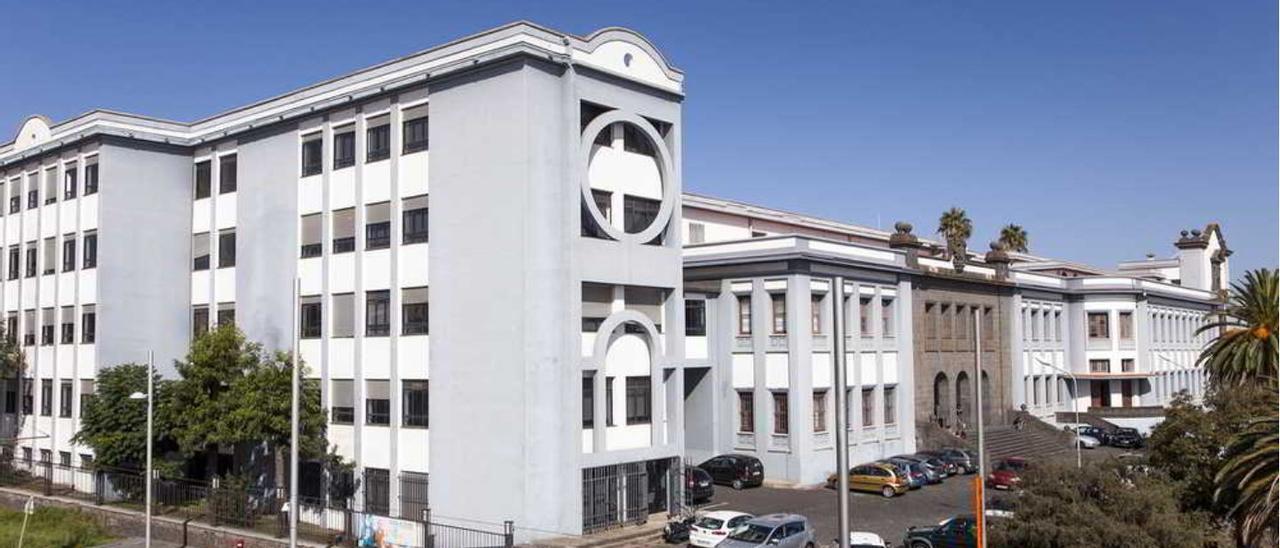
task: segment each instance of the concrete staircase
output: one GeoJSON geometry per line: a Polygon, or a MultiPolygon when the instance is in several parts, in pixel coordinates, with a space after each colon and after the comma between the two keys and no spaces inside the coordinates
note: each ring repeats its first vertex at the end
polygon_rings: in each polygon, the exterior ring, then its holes
{"type": "Polygon", "coordinates": [[[1026,425],[1021,431],[1009,426],[991,426],[985,433],[986,452],[990,463],[1006,457],[1022,457],[1038,461],[1047,460],[1072,450],[1070,437],[1061,432],[1056,432],[1047,424],[1039,423],[1049,429],[1040,428],[1031,424],[1026,425]]]}
{"type": "MultiPolygon", "coordinates": [[[[1097,415],[1087,412],[1081,412],[1078,414],[1080,422],[1106,430],[1111,431],[1115,430],[1119,426],[1097,415]]],[[[1055,413],[1055,420],[1060,423],[1068,424],[1075,423],[1077,414],[1073,412],[1068,412],[1060,411],[1055,413]]]]}

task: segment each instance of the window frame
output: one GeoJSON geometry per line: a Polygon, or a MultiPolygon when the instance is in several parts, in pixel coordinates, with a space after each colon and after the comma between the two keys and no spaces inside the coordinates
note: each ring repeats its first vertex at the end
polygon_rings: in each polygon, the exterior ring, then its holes
{"type": "Polygon", "coordinates": [[[650,376],[625,376],[625,425],[633,425],[652,424],[652,380],[650,376]]]}
{"type": "Polygon", "coordinates": [[[415,118],[402,121],[402,154],[409,154],[425,150],[429,150],[429,116],[422,116],[415,118]]]}

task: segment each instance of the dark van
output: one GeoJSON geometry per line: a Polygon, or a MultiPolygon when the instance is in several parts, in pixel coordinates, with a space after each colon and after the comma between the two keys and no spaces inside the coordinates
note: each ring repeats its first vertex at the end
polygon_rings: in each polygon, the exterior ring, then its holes
{"type": "Polygon", "coordinates": [[[764,480],[763,465],[760,460],[752,456],[733,454],[727,454],[714,457],[697,466],[709,473],[715,483],[730,486],[737,489],[762,485],[764,480]]]}

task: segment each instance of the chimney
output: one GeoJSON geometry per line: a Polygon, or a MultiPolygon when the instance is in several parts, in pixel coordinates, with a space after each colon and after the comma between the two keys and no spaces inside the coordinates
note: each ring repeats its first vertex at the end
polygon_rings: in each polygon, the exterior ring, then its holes
{"type": "Polygon", "coordinates": [[[1178,250],[1179,272],[1181,286],[1204,290],[1210,290],[1211,284],[1210,260],[1208,251],[1209,245],[1209,236],[1199,230],[1184,230],[1180,232],[1180,237],[1174,244],[1178,250]]]}
{"type": "Polygon", "coordinates": [[[1010,265],[1013,261],[1003,246],[997,241],[990,242],[990,250],[985,256],[984,261],[993,266],[996,272],[996,278],[999,280],[1008,280],[1010,277],[1010,265]]]}

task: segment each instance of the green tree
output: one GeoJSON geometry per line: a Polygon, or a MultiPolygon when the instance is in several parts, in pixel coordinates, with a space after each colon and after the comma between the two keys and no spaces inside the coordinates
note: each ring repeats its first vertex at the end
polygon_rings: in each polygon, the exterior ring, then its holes
{"type": "Polygon", "coordinates": [[[1092,463],[1080,470],[1054,463],[1044,465],[1025,474],[1021,494],[1011,500],[1014,518],[989,520],[990,545],[1026,548],[1127,547],[1176,548],[1202,548],[1213,534],[1207,515],[1201,512],[1184,512],[1178,507],[1177,484],[1155,473],[1144,472],[1144,468],[1112,461],[1103,463],[1092,463]]]}
{"type": "Polygon", "coordinates": [[[1240,543],[1251,546],[1273,545],[1280,526],[1277,519],[1280,497],[1280,446],[1276,435],[1278,403],[1276,397],[1277,385],[1277,328],[1280,323],[1280,280],[1275,270],[1261,269],[1246,273],[1243,283],[1233,283],[1225,309],[1199,331],[1216,333],[1216,338],[1205,347],[1197,361],[1207,369],[1212,383],[1222,390],[1237,390],[1253,387],[1266,391],[1270,396],[1268,408],[1253,416],[1249,428],[1231,431],[1237,435],[1226,454],[1227,460],[1217,474],[1215,496],[1219,502],[1233,500],[1228,514],[1235,522],[1240,543]]]}
{"type": "Polygon", "coordinates": [[[998,242],[1005,250],[1024,253],[1028,251],[1029,240],[1027,232],[1022,226],[1015,224],[1009,224],[1002,227],[999,235],[998,242]]]}
{"type": "Polygon", "coordinates": [[[973,228],[972,223],[963,209],[952,207],[940,216],[937,232],[943,237],[946,244],[948,253],[959,270],[963,267],[964,260],[967,253],[967,240],[971,237],[973,228]]]}
{"type": "MultiPolygon", "coordinates": [[[[75,443],[86,445],[93,449],[96,464],[110,467],[140,469],[144,467],[146,456],[146,400],[129,398],[134,393],[147,393],[147,366],[143,364],[123,364],[101,370],[97,377],[94,396],[85,404],[79,429],[71,440],[75,443]]],[[[152,454],[161,458],[176,447],[168,433],[172,429],[167,417],[173,416],[164,408],[169,384],[157,376],[152,380],[157,394],[153,416],[153,431],[155,435],[152,454]]],[[[173,470],[177,464],[156,458],[156,468],[173,470]]]]}

